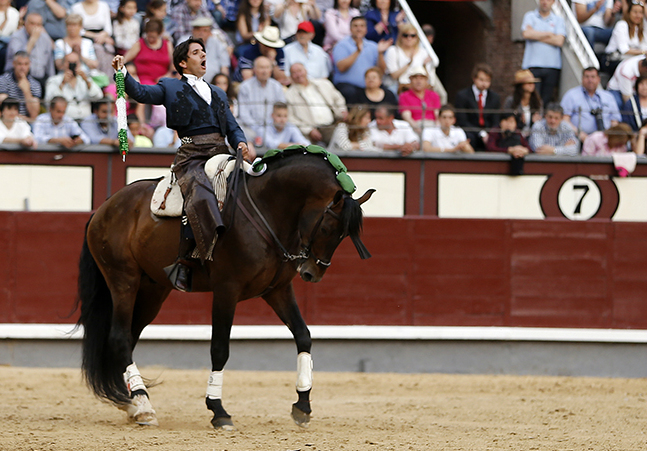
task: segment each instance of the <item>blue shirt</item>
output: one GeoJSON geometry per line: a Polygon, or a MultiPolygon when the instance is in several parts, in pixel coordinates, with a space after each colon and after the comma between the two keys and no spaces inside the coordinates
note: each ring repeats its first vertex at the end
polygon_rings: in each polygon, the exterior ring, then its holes
{"type": "MultiPolygon", "coordinates": [[[[561,69],[562,65],[561,48],[535,40],[526,40],[524,55],[522,65],[522,69],[527,69],[532,67],[561,69]]],[[[527,12],[524,16],[521,28],[522,34],[529,25],[536,31],[547,31],[559,35],[566,36],[564,20],[560,17],[551,12],[549,16],[545,18],[541,16],[538,9],[536,10],[527,12]]]]}
{"type": "Polygon", "coordinates": [[[267,149],[275,149],[281,144],[294,143],[306,146],[311,144],[309,140],[305,138],[298,128],[294,125],[289,123],[286,124],[282,131],[277,130],[273,123],[266,125],[262,129],[261,134],[264,144],[267,149]]]}
{"type": "Polygon", "coordinates": [[[609,128],[612,120],[620,122],[621,116],[615,99],[612,94],[599,88],[591,98],[587,92],[582,86],[578,86],[571,89],[565,93],[560,104],[564,110],[564,114],[570,116],[570,120],[573,125],[588,134],[598,130],[595,117],[590,111],[600,108],[602,111],[602,116],[605,130],[609,128]]]}
{"type": "Polygon", "coordinates": [[[284,47],[285,61],[285,72],[289,77],[289,71],[291,66],[296,63],[302,63],[306,69],[307,73],[310,78],[328,78],[332,68],[332,63],[328,54],[324,51],[322,47],[311,42],[308,45],[307,55],[303,47],[297,40],[284,47]]]}
{"type": "Polygon", "coordinates": [[[365,39],[363,41],[363,49],[353,65],[345,72],[340,72],[336,63],[350,56],[357,50],[357,46],[354,40],[349,36],[338,42],[333,49],[333,59],[334,65],[333,83],[336,85],[340,83],[348,83],[361,88],[365,88],[365,73],[367,69],[377,65],[378,59],[378,51],[376,43],[365,39]]]}
{"type": "Polygon", "coordinates": [[[90,144],[90,139],[82,130],[78,124],[74,120],[67,116],[64,116],[62,120],[57,124],[53,123],[50,113],[43,113],[37,117],[33,124],[33,133],[35,138],[38,143],[48,143],[49,140],[54,138],[80,136],[85,144],[90,144]]]}

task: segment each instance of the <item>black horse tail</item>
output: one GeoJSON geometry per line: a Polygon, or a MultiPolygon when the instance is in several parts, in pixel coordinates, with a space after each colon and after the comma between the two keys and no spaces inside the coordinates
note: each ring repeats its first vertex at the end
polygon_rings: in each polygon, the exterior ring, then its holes
{"type": "Polygon", "coordinates": [[[122,404],[130,402],[123,375],[119,370],[122,363],[110,345],[109,341],[112,319],[112,301],[110,292],[105,280],[96,262],[89,249],[87,241],[87,227],[79,263],[78,295],[77,302],[81,307],[81,316],[76,326],[84,326],[84,333],[82,347],[82,372],[87,383],[97,396],[105,398],[118,404],[122,404]]]}

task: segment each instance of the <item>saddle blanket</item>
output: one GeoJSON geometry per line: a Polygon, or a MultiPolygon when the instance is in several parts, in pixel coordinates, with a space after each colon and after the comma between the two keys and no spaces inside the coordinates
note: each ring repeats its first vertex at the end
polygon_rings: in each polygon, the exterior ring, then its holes
{"type": "MultiPolygon", "coordinates": [[[[171,167],[168,174],[163,177],[158,183],[151,200],[151,209],[152,213],[158,216],[169,217],[177,217],[181,216],[183,209],[183,197],[175,175],[171,167]]],[[[223,207],[227,189],[227,178],[233,170],[235,166],[235,160],[231,155],[223,154],[219,154],[209,159],[205,165],[205,172],[212,184],[217,198],[218,206],[221,212],[223,207]]],[[[249,174],[256,176],[262,174],[257,172],[252,171],[252,167],[248,162],[243,162],[243,169],[249,174]]]]}

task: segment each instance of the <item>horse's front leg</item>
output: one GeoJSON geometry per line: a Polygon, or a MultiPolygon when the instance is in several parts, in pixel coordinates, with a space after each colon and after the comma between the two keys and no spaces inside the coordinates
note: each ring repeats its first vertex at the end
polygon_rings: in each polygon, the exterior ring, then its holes
{"type": "Polygon", "coordinates": [[[212,329],[210,353],[211,353],[212,371],[209,378],[206,396],[206,400],[207,408],[214,413],[211,422],[215,429],[234,430],[234,425],[230,415],[226,412],[222,404],[222,388],[223,384],[224,368],[229,356],[229,348],[230,334],[234,316],[236,304],[234,297],[227,297],[220,294],[218,296],[214,293],[212,312],[212,329]]]}
{"type": "Polygon", "coordinates": [[[308,427],[311,413],[310,396],[313,379],[313,367],[311,355],[311,347],[312,343],[310,333],[297,305],[292,283],[286,286],[272,291],[263,297],[293,334],[297,349],[297,377],[296,388],[299,400],[292,406],[292,417],[296,424],[302,427],[308,427]]]}

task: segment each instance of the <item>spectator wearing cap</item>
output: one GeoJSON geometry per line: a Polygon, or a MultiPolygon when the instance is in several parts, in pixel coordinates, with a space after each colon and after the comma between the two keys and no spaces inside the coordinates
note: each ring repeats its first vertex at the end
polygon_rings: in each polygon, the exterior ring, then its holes
{"type": "Polygon", "coordinates": [[[210,17],[210,14],[203,0],[186,0],[179,3],[172,7],[170,12],[171,24],[168,31],[169,33],[177,43],[184,36],[190,33],[191,29],[191,22],[200,17],[210,17]]]}
{"type": "Polygon", "coordinates": [[[320,46],[313,43],[312,40],[315,34],[314,25],[310,22],[301,22],[298,26],[295,41],[286,45],[284,49],[285,59],[286,75],[290,76],[289,68],[295,63],[302,63],[306,68],[310,78],[328,78],[332,70],[332,63],[328,54],[320,46]]]}
{"type": "Polygon", "coordinates": [[[408,122],[419,134],[422,130],[423,126],[430,126],[435,125],[438,110],[441,106],[440,98],[438,94],[429,88],[428,77],[427,72],[424,67],[420,66],[414,68],[410,71],[409,80],[410,89],[402,93],[399,97],[399,108],[402,119],[408,122]]]}
{"type": "MultiPolygon", "coordinates": [[[[435,59],[431,55],[431,61],[426,67],[429,78],[429,83],[434,91],[438,94],[441,100],[441,104],[447,104],[448,96],[444,86],[438,77],[436,71],[439,64],[439,60],[437,54],[435,59]],[[437,61],[437,64],[433,64],[437,61]]],[[[423,24],[421,28],[434,53],[433,45],[435,38],[435,30],[433,26],[429,24],[423,24]]]]}
{"type": "Polygon", "coordinates": [[[13,71],[7,72],[0,76],[0,100],[4,100],[7,97],[16,98],[20,103],[20,115],[35,119],[40,111],[40,98],[42,98],[42,89],[40,84],[35,78],[30,75],[30,71],[31,63],[28,54],[24,51],[19,51],[14,56],[13,71]]]}
{"type": "Polygon", "coordinates": [[[385,68],[384,53],[392,43],[388,41],[381,41],[377,44],[365,38],[367,30],[366,19],[360,15],[351,19],[351,35],[338,42],[333,49],[333,82],[335,86],[344,96],[349,103],[354,99],[361,95],[366,86],[364,78],[366,71],[372,67],[377,66],[384,72],[385,68]]]}
{"type": "Polygon", "coordinates": [[[29,59],[40,63],[31,68],[30,74],[39,81],[42,87],[46,82],[47,78],[55,74],[54,59],[52,49],[54,43],[43,27],[43,19],[38,13],[29,13],[24,20],[24,27],[21,28],[12,35],[7,48],[7,56],[4,68],[4,73],[13,70],[13,59],[15,54],[20,51],[26,52],[29,59]]]}
{"type": "Polygon", "coordinates": [[[271,61],[272,67],[272,77],[284,85],[289,85],[289,79],[285,72],[285,60],[284,51],[285,43],[280,37],[280,32],[278,28],[273,26],[267,26],[260,32],[255,33],[254,36],[256,43],[247,47],[239,59],[237,68],[232,77],[233,81],[241,82],[253,77],[253,68],[254,62],[258,57],[263,56],[267,57],[271,61]]]}
{"type": "Polygon", "coordinates": [[[62,97],[54,97],[50,103],[50,112],[39,115],[34,122],[33,127],[33,134],[38,143],[47,144],[58,144],[68,149],[81,144],[90,144],[90,139],[80,127],[73,119],[66,115],[67,101],[62,97]]]}
{"type": "Polygon", "coordinates": [[[336,123],[346,117],[347,111],[345,99],[327,78],[310,78],[309,73],[302,63],[294,63],[291,68],[293,82],[285,94],[288,105],[290,122],[297,126],[306,137],[313,143],[323,142],[326,146],[330,142],[336,123]]]}
{"type": "MultiPolygon", "coordinates": [[[[201,39],[205,45],[206,56],[207,60],[206,65],[206,72],[203,79],[211,81],[216,74],[221,73],[229,76],[231,61],[231,54],[233,47],[229,41],[227,36],[222,30],[213,28],[214,23],[211,17],[200,17],[191,22],[193,37],[201,39]]],[[[184,36],[180,42],[183,42],[191,36],[184,36]]]]}
{"type": "Polygon", "coordinates": [[[531,128],[534,123],[542,119],[543,112],[542,109],[542,102],[538,92],[535,88],[539,79],[534,77],[532,73],[528,70],[520,70],[515,73],[514,82],[514,91],[512,95],[507,97],[504,103],[503,108],[514,112],[517,122],[517,126],[522,132],[524,136],[528,136],[531,128]]]}

